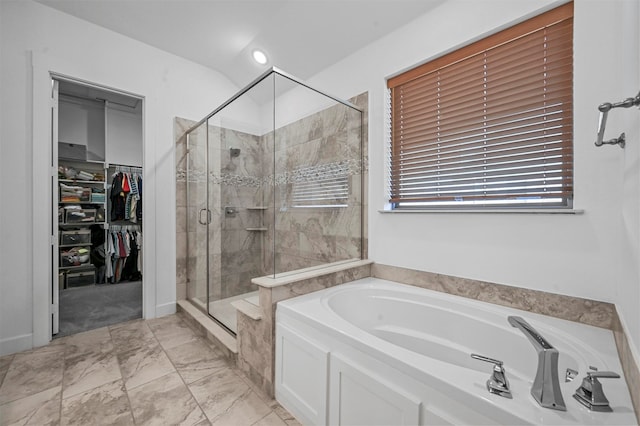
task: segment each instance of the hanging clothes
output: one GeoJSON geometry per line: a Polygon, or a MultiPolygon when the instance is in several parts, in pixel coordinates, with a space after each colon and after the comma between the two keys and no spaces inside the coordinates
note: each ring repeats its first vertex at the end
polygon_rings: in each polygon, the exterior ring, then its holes
{"type": "Polygon", "coordinates": [[[136,212],[137,212],[137,204],[140,198],[138,191],[138,186],[137,182],[139,177],[135,174],[130,178],[130,191],[129,196],[127,200],[126,214],[131,222],[136,223],[138,220],[136,212]]]}
{"type": "Polygon", "coordinates": [[[128,190],[125,192],[123,184],[126,178],[124,173],[119,172],[114,175],[110,194],[111,206],[111,221],[115,221],[124,220],[125,216],[125,206],[126,198],[128,190]]]}
{"type": "Polygon", "coordinates": [[[130,244],[130,251],[123,268],[121,279],[123,280],[136,281],[140,280],[143,277],[138,268],[138,261],[139,255],[138,248],[136,240],[136,236],[137,232],[129,232],[130,244]]]}
{"type": "Polygon", "coordinates": [[[112,258],[115,253],[112,235],[110,234],[105,243],[106,245],[106,258],[105,267],[106,265],[105,272],[105,282],[111,282],[111,279],[114,275],[114,270],[113,265],[112,258]]]}
{"type": "Polygon", "coordinates": [[[108,260],[106,263],[105,275],[109,283],[117,283],[121,281],[137,281],[142,279],[140,243],[143,234],[137,229],[139,225],[133,226],[124,225],[122,226],[118,225],[113,227],[109,234],[107,241],[107,252],[108,260]]]}
{"type": "Polygon", "coordinates": [[[136,204],[136,217],[138,221],[142,221],[142,176],[138,174],[137,183],[138,201],[136,204]]]}
{"type": "Polygon", "coordinates": [[[142,176],[136,172],[127,172],[119,171],[114,174],[110,193],[111,209],[111,221],[130,221],[137,224],[142,218],[142,176]]]}

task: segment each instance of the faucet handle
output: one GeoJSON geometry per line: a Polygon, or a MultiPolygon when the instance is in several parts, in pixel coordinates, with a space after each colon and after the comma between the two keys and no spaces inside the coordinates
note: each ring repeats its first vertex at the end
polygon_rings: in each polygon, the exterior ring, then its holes
{"type": "Polygon", "coordinates": [[[487,389],[490,393],[511,399],[512,395],[509,387],[509,383],[506,377],[506,373],[503,367],[503,361],[502,361],[474,353],[470,356],[475,359],[493,364],[493,369],[491,377],[486,382],[487,389]]]}
{"type": "Polygon", "coordinates": [[[586,373],[589,379],[590,378],[596,379],[599,378],[618,378],[622,377],[618,374],[614,372],[608,371],[592,371],[586,373]]]}
{"type": "Polygon", "coordinates": [[[607,398],[605,397],[602,385],[597,378],[620,378],[620,375],[614,372],[608,371],[591,371],[586,373],[586,375],[582,382],[581,386],[578,388],[573,396],[579,402],[590,410],[600,412],[609,412],[613,411],[610,406],[607,398]]]}
{"type": "Polygon", "coordinates": [[[503,365],[503,361],[491,358],[486,356],[473,353],[471,355],[472,358],[494,364],[496,366],[500,367],[503,365]]]}

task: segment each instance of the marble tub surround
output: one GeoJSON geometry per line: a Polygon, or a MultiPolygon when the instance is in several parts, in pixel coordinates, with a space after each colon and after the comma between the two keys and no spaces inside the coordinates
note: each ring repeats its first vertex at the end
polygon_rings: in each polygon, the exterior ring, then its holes
{"type": "Polygon", "coordinates": [[[411,285],[505,306],[608,329],[612,329],[615,308],[613,304],[516,287],[422,271],[375,263],[372,267],[372,276],[411,285]]]}
{"type": "Polygon", "coordinates": [[[621,363],[624,372],[624,376],[629,388],[637,420],[640,419],[640,364],[633,354],[627,335],[616,311],[613,322],[613,332],[621,363]]]}
{"type": "Polygon", "coordinates": [[[306,270],[300,273],[291,273],[279,278],[262,277],[253,280],[259,287],[259,305],[256,310],[255,305],[247,306],[247,310],[243,310],[243,305],[239,305],[237,320],[238,324],[237,344],[238,350],[238,368],[263,392],[270,397],[274,397],[275,327],[275,321],[276,303],[297,296],[370,276],[372,262],[368,260],[344,262],[331,266],[306,270]]]}
{"type": "Polygon", "coordinates": [[[27,425],[101,425],[183,424],[214,425],[300,425],[297,421],[276,402],[253,388],[248,382],[217,348],[210,345],[176,315],[147,321],[138,320],[112,327],[107,327],[59,339],[44,347],[0,358],[0,425],[22,424],[27,425]],[[162,359],[167,361],[151,365],[142,361],[136,367],[128,361],[134,358],[146,359],[148,347],[156,348],[162,359]],[[127,376],[139,378],[135,386],[127,386],[127,376]],[[128,354],[124,359],[119,356],[124,353],[128,354]]]}
{"type": "Polygon", "coordinates": [[[371,268],[372,276],[398,282],[514,308],[612,330],[623,371],[629,389],[637,418],[640,419],[640,366],[634,357],[623,326],[618,317],[615,305],[609,303],[498,284],[381,264],[373,264],[371,268]]]}

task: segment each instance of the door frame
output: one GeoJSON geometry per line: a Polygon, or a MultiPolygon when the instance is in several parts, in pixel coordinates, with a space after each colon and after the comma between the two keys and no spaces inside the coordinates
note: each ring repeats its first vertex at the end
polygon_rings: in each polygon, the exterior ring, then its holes
{"type": "MultiPolygon", "coordinates": [[[[147,182],[147,195],[142,201],[146,219],[154,213],[154,183],[150,181],[146,157],[152,158],[152,150],[147,143],[147,97],[141,94],[115,89],[105,84],[95,83],[95,72],[87,77],[79,77],[82,73],[78,69],[64,70],[69,68],[69,64],[56,58],[35,52],[29,52],[32,75],[32,119],[31,123],[32,161],[32,194],[31,203],[32,225],[31,232],[32,248],[30,279],[32,286],[32,324],[31,347],[44,346],[52,340],[52,313],[53,309],[52,290],[53,273],[51,255],[54,233],[51,214],[53,210],[53,195],[49,185],[42,183],[51,181],[51,177],[58,172],[52,168],[50,161],[52,154],[51,134],[52,130],[52,79],[66,80],[139,98],[143,101],[142,110],[143,132],[142,136],[143,160],[143,177],[147,182]]],[[[143,234],[143,288],[142,308],[143,318],[154,318],[156,314],[155,251],[154,220],[147,220],[143,234]]]]}
{"type": "MultiPolygon", "coordinates": [[[[89,87],[100,91],[99,97],[103,94],[108,97],[107,92],[119,94],[132,97],[129,93],[110,88],[106,89],[94,83],[86,84],[75,79],[66,77],[60,77],[52,72],[52,85],[51,161],[52,171],[51,182],[52,203],[51,242],[52,248],[51,257],[52,273],[51,277],[52,305],[51,309],[52,319],[52,335],[59,333],[60,290],[59,259],[59,231],[57,213],[59,208],[58,199],[58,176],[56,172],[60,163],[58,152],[59,130],[60,125],[59,118],[60,95],[59,86],[61,82],[69,83],[79,87],[89,87]]],[[[106,172],[110,164],[105,160],[111,149],[107,146],[108,134],[108,114],[110,101],[105,100],[103,106],[103,114],[105,122],[104,138],[105,144],[104,148],[105,156],[103,163],[105,174],[105,189],[109,177],[106,172]]],[[[143,103],[144,99],[138,95],[133,97],[143,103]]],[[[106,217],[109,211],[105,211],[105,224],[109,222],[106,217]]],[[[93,99],[86,101],[90,104],[94,103],[93,99]]],[[[104,232],[108,232],[108,228],[104,228],[104,232]]]]}

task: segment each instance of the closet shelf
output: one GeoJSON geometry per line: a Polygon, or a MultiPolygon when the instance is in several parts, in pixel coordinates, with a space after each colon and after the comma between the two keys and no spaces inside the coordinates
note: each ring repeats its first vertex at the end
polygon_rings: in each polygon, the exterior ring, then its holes
{"type": "MultiPolygon", "coordinates": [[[[58,157],[59,161],[59,162],[70,163],[90,163],[93,165],[98,165],[103,166],[100,169],[104,168],[104,161],[97,160],[83,159],[60,156],[58,157]]],[[[61,141],[58,142],[61,143],[65,143],[67,142],[61,141]]],[[[93,168],[97,170],[98,168],[93,168]]]]}
{"type": "Polygon", "coordinates": [[[106,222],[79,222],[77,223],[59,223],[58,225],[61,227],[78,227],[92,225],[100,225],[104,226],[106,222]]]}
{"type": "Polygon", "coordinates": [[[67,183],[91,184],[104,184],[105,182],[106,181],[94,180],[87,180],[67,179],[58,179],[58,182],[67,183]]]}
{"type": "Polygon", "coordinates": [[[264,227],[255,227],[251,228],[245,228],[246,231],[260,232],[264,232],[268,231],[268,228],[264,227]]]}
{"type": "Polygon", "coordinates": [[[80,204],[84,204],[99,205],[103,205],[106,203],[104,202],[100,202],[82,201],[73,201],[69,202],[59,202],[57,203],[63,205],[80,204]]]}
{"type": "Polygon", "coordinates": [[[95,269],[94,265],[90,263],[85,264],[76,266],[68,266],[64,267],[62,266],[57,269],[62,270],[68,271],[71,270],[83,270],[95,269]]]}
{"type": "Polygon", "coordinates": [[[73,244],[70,244],[58,245],[59,248],[66,248],[79,247],[92,246],[92,243],[77,243],[73,244]]]}

